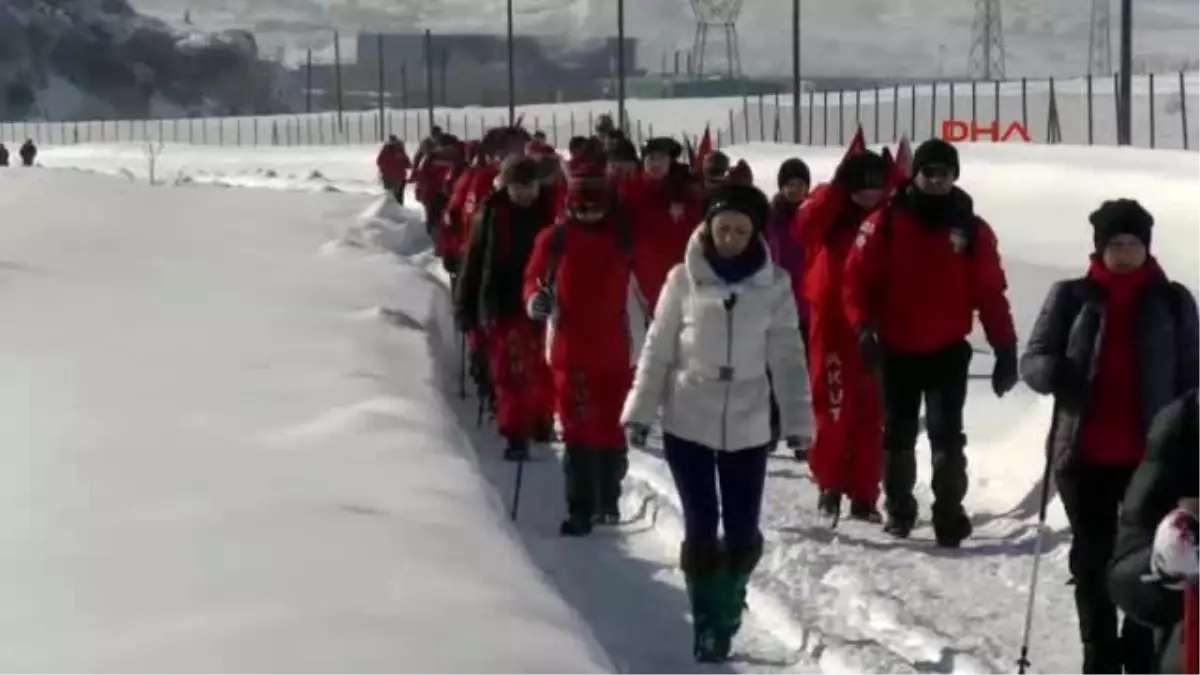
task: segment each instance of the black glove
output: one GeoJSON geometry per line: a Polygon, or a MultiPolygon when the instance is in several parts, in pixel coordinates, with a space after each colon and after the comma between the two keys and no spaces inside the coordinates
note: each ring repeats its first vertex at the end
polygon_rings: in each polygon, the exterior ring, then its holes
{"type": "Polygon", "coordinates": [[[861,356],[867,369],[872,372],[877,371],[882,359],[882,350],[877,333],[871,328],[867,326],[861,326],[856,329],[858,341],[858,348],[861,356]]]}
{"type": "Polygon", "coordinates": [[[1015,346],[1007,346],[996,348],[994,352],[995,362],[992,377],[992,387],[996,397],[1003,397],[1016,386],[1019,379],[1017,354],[1015,346]]]}

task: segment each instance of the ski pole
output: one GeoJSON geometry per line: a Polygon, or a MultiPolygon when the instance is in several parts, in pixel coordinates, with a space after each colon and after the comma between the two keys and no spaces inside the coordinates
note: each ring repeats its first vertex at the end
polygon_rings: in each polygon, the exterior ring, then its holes
{"type": "Polygon", "coordinates": [[[510,517],[513,522],[517,520],[522,485],[524,464],[526,460],[523,456],[517,462],[515,482],[510,517]]]}
{"type": "Polygon", "coordinates": [[[1052,463],[1050,453],[1047,454],[1042,480],[1039,515],[1034,552],[1033,565],[1020,654],[1017,664],[1019,668],[1018,673],[1024,675],[1031,664],[1028,659],[1032,628],[1037,583],[1038,579],[1050,493],[1049,489],[1052,463]]]}

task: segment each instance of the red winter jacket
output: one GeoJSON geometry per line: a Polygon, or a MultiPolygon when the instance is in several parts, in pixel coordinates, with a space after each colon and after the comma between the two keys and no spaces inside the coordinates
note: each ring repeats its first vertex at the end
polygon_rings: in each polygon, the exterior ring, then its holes
{"type": "Polygon", "coordinates": [[[1016,334],[1006,293],[1007,282],[993,229],[975,214],[969,195],[957,188],[952,196],[954,211],[944,216],[955,225],[928,223],[914,207],[915,187],[903,190],[864,223],[846,264],[843,297],[847,316],[852,326],[874,326],[884,347],[898,352],[921,353],[941,350],[970,335],[977,310],[989,342],[995,348],[1016,348],[1016,334]]]}
{"type": "Polygon", "coordinates": [[[1079,460],[1085,464],[1127,466],[1133,466],[1141,463],[1145,451],[1139,392],[1137,344],[1137,302],[1146,284],[1157,272],[1157,267],[1151,260],[1134,272],[1122,275],[1113,273],[1098,260],[1093,258],[1087,277],[1106,291],[1107,297],[1104,325],[1090,402],[1079,432],[1079,460]]]}
{"type": "Polygon", "coordinates": [[[655,180],[641,173],[620,185],[620,202],[633,220],[634,273],[640,289],[652,312],[668,273],[677,264],[683,261],[688,241],[701,218],[701,194],[685,170],[675,170],[665,179],[655,180]]]}
{"type": "Polygon", "coordinates": [[[494,164],[483,164],[467,168],[454,183],[439,229],[437,248],[438,255],[443,255],[447,252],[461,256],[465,255],[471,236],[471,229],[482,205],[494,190],[494,181],[499,172],[498,166],[494,164]]]}
{"type": "Polygon", "coordinates": [[[550,359],[551,369],[560,372],[575,370],[605,374],[631,368],[630,340],[626,307],[631,273],[627,255],[620,247],[615,217],[611,215],[600,223],[586,225],[566,220],[539,233],[524,275],[523,298],[526,304],[543,283],[552,284],[555,300],[555,311],[550,359]],[[561,251],[553,251],[555,237],[560,237],[561,251]]]}
{"type": "Polygon", "coordinates": [[[377,167],[381,175],[385,180],[396,181],[406,181],[411,164],[404,147],[402,143],[389,143],[384,144],[377,157],[377,167]]]}
{"type": "MultiPolygon", "coordinates": [[[[827,184],[817,187],[810,196],[798,209],[792,223],[793,240],[798,242],[803,258],[799,266],[802,276],[796,277],[795,283],[801,288],[806,311],[824,316],[826,326],[831,326],[830,318],[844,316],[843,298],[844,274],[847,259],[855,244],[859,228],[867,214],[854,204],[844,190],[835,185],[827,184]]],[[[851,325],[847,325],[845,333],[850,334],[851,325]]]]}

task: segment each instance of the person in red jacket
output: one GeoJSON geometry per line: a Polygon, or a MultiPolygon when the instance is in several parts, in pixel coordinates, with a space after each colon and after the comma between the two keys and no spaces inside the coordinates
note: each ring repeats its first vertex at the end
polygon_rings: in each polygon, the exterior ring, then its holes
{"type": "Polygon", "coordinates": [[[922,400],[926,407],[926,426],[931,448],[934,535],[940,547],[958,547],[973,529],[962,503],[968,488],[963,418],[972,348],[967,340],[977,311],[996,358],[991,383],[996,396],[1004,396],[1018,381],[1015,327],[1006,295],[1007,282],[993,229],[975,213],[970,195],[954,185],[960,173],[957,149],[939,138],[924,142],[914,154],[912,183],[900,188],[892,200],[864,223],[845,267],[844,298],[847,319],[858,337],[860,351],[869,367],[881,371],[884,415],[884,485],[887,514],[886,533],[906,538],[916,523],[917,507],[913,494],[916,478],[915,451],[922,400]]]}
{"type": "Polygon", "coordinates": [[[564,536],[582,536],[591,533],[594,520],[611,523],[619,521],[618,501],[627,463],[624,433],[619,421],[622,407],[632,379],[631,345],[626,306],[632,274],[622,232],[627,225],[618,221],[602,165],[578,166],[572,174],[564,218],[559,223],[539,234],[525,272],[524,295],[529,316],[537,321],[551,321],[550,364],[553,375],[556,408],[566,449],[565,472],[568,515],[560,530],[564,536]]]}
{"type": "Polygon", "coordinates": [[[404,193],[411,164],[403,143],[396,135],[390,135],[388,140],[383,146],[378,154],[376,162],[384,188],[389,191],[400,205],[404,204],[405,198],[404,193]]]}
{"type": "Polygon", "coordinates": [[[652,315],[660,291],[670,269],[683,260],[687,244],[696,224],[701,218],[702,190],[686,166],[678,162],[683,148],[673,138],[650,138],[643,147],[643,173],[624,184],[620,197],[623,205],[633,217],[634,273],[639,287],[645,298],[648,310],[652,315]]]}
{"type": "Polygon", "coordinates": [[[499,432],[508,440],[504,455],[507,460],[522,460],[528,458],[530,441],[546,442],[552,429],[552,403],[550,375],[542,355],[544,346],[541,327],[526,316],[523,299],[524,271],[538,233],[551,223],[549,194],[541,193],[537,161],[521,155],[510,155],[504,162],[498,177],[496,190],[485,198],[475,223],[456,287],[456,316],[461,329],[467,331],[482,330],[485,337],[490,382],[493,386],[499,432]]]}
{"type": "Polygon", "coordinates": [[[818,187],[802,205],[793,222],[795,236],[805,256],[803,284],[809,319],[809,360],[817,434],[807,459],[819,491],[818,510],[827,518],[839,517],[844,496],[850,499],[850,518],[870,522],[882,522],[877,508],[882,458],[882,421],[875,374],[859,353],[857,336],[843,306],[844,267],[857,238],[860,225],[884,200],[886,164],[881,156],[866,150],[847,156],[838,167],[832,182],[818,187]]]}

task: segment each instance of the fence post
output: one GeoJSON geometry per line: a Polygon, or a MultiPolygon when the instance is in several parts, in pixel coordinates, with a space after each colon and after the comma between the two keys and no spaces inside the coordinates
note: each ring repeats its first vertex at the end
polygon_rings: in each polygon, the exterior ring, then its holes
{"type": "MultiPolygon", "coordinates": [[[[1113,86],[1115,109],[1117,124],[1117,143],[1120,144],[1123,137],[1121,129],[1122,109],[1121,96],[1121,92],[1119,80],[1120,73],[1113,73],[1113,86]]],[[[1129,142],[1132,143],[1132,131],[1130,130],[1130,134],[1129,142]]]]}
{"type": "Polygon", "coordinates": [[[808,91],[808,113],[809,117],[808,124],[808,145],[812,145],[814,136],[815,110],[815,92],[811,87],[808,91]]]}
{"type": "Polygon", "coordinates": [[[735,122],[734,113],[731,107],[728,112],[730,131],[730,145],[736,144],[735,122]]]}
{"type": "Polygon", "coordinates": [[[838,137],[839,147],[845,146],[844,131],[844,90],[840,89],[838,91],[838,137]]]}
{"type": "Polygon", "coordinates": [[[1181,115],[1182,131],[1183,149],[1189,150],[1189,133],[1186,100],[1186,94],[1185,75],[1184,71],[1180,71],[1178,75],[1179,81],[1180,109],[1181,115]]]}
{"type": "Polygon", "coordinates": [[[1156,148],[1156,128],[1155,113],[1156,109],[1155,102],[1155,81],[1154,72],[1148,74],[1149,100],[1149,129],[1150,139],[1149,144],[1151,149],[1156,148]]]}
{"type": "Polygon", "coordinates": [[[1094,104],[1093,100],[1094,82],[1093,74],[1089,73],[1086,77],[1086,124],[1087,142],[1089,146],[1094,145],[1094,104]]]}
{"type": "Polygon", "coordinates": [[[559,139],[557,117],[556,111],[552,110],[551,124],[552,126],[552,135],[551,140],[556,149],[559,147],[559,139]]]}
{"type": "Polygon", "coordinates": [[[933,81],[931,85],[931,95],[930,126],[930,138],[933,138],[937,136],[936,129],[937,103],[937,82],[933,81]]]}
{"type": "Polygon", "coordinates": [[[829,137],[828,132],[829,110],[828,112],[829,102],[829,92],[827,89],[823,91],[823,133],[822,146],[828,146],[829,137]]]}
{"type": "Polygon", "coordinates": [[[911,107],[911,122],[910,131],[913,136],[912,141],[916,143],[917,117],[917,89],[916,84],[912,84],[910,93],[911,97],[910,101],[911,107]]]}
{"type": "Polygon", "coordinates": [[[334,30],[334,44],[335,68],[334,72],[335,80],[337,112],[337,118],[338,132],[343,133],[345,128],[343,116],[344,112],[343,86],[341,62],[340,41],[339,31],[334,30]]]}
{"type": "Polygon", "coordinates": [[[949,118],[953,120],[955,118],[955,114],[956,104],[955,106],[956,87],[955,83],[952,79],[949,83],[949,108],[948,112],[949,118]]]}
{"type": "Polygon", "coordinates": [[[898,134],[899,102],[899,85],[894,83],[893,88],[892,115],[892,141],[894,142],[898,141],[899,133],[898,134]]]}
{"type": "Polygon", "coordinates": [[[743,139],[744,143],[750,143],[750,121],[748,99],[747,95],[743,95],[743,113],[744,129],[745,133],[743,139]]]}
{"type": "Polygon", "coordinates": [[[970,86],[971,108],[971,118],[972,124],[977,126],[978,122],[978,113],[977,106],[978,102],[977,97],[977,80],[971,80],[970,86]]]}
{"type": "Polygon", "coordinates": [[[572,109],[569,114],[570,137],[574,137],[576,134],[576,126],[574,110],[572,109]]]}
{"type": "Polygon", "coordinates": [[[855,89],[855,118],[856,126],[861,124],[861,89],[855,89]]]}
{"type": "Polygon", "coordinates": [[[386,85],[385,68],[384,45],[384,37],[382,32],[377,33],[378,93],[379,125],[379,141],[382,142],[387,138],[385,91],[386,85]]]}
{"type": "Polygon", "coordinates": [[[758,95],[758,112],[759,122],[760,140],[766,141],[765,122],[764,95],[761,91],[758,95]]]}
{"type": "Polygon", "coordinates": [[[999,126],[1001,122],[1000,120],[1001,116],[1001,82],[997,79],[994,83],[994,122],[999,126]]]}
{"type": "Polygon", "coordinates": [[[879,85],[874,85],[874,111],[873,115],[874,119],[873,130],[873,142],[879,142],[880,138],[880,112],[881,114],[880,90],[879,85]]]}
{"type": "Polygon", "coordinates": [[[1028,129],[1028,113],[1027,90],[1027,77],[1021,77],[1021,98],[1022,120],[1022,124],[1024,128],[1028,129]]]}

